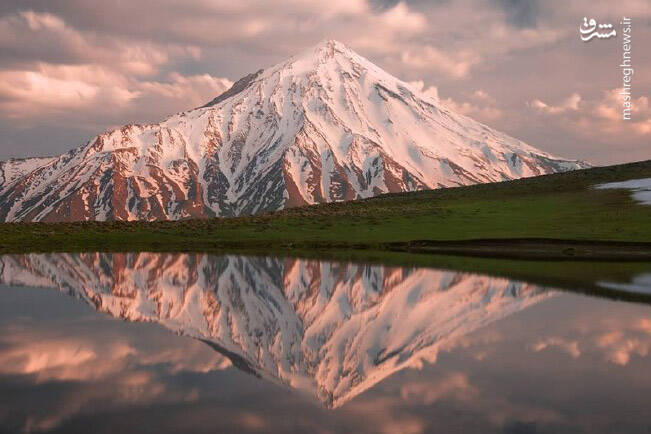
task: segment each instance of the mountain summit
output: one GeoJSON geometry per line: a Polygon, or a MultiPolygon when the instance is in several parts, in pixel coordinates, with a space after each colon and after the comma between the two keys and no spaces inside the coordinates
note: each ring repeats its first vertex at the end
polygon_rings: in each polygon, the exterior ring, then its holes
{"type": "Polygon", "coordinates": [[[403,268],[297,259],[162,253],[61,253],[61,254],[0,255],[0,284],[58,289],[91,305],[97,310],[127,321],[157,323],[180,335],[199,339],[230,359],[233,365],[248,373],[313,394],[327,407],[338,407],[398,371],[435,362],[439,353],[460,344],[469,334],[493,322],[554,296],[553,292],[531,284],[495,277],[427,268],[403,268]]]}
{"type": "Polygon", "coordinates": [[[238,216],[308,204],[364,198],[379,194],[498,181],[582,168],[585,163],[557,158],[446,108],[437,100],[422,94],[336,41],[326,41],[293,58],[240,79],[231,88],[202,107],[176,114],[157,124],[131,124],[99,135],[84,145],[59,157],[0,161],[0,221],[147,220],[173,220],[192,217],[238,216]]]}

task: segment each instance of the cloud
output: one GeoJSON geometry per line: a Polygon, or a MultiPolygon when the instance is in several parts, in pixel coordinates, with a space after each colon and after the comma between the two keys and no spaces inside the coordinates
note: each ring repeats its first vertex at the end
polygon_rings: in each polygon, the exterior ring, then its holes
{"type": "Polygon", "coordinates": [[[347,404],[347,412],[353,415],[359,420],[372,420],[380,433],[392,434],[398,432],[408,434],[418,434],[426,432],[426,424],[422,417],[399,411],[396,405],[396,399],[389,397],[375,397],[362,400],[361,399],[355,400],[347,404]]]}
{"type": "Polygon", "coordinates": [[[439,98],[438,88],[435,86],[430,86],[426,87],[423,80],[418,80],[409,82],[408,83],[413,89],[422,94],[435,99],[438,100],[439,98]]]}
{"type": "Polygon", "coordinates": [[[541,112],[549,114],[558,114],[563,113],[569,111],[575,111],[579,110],[579,105],[581,102],[581,97],[578,93],[574,93],[557,105],[550,105],[538,99],[532,100],[529,104],[529,106],[541,112]]]}
{"type": "Polygon", "coordinates": [[[475,100],[473,102],[467,101],[458,102],[456,99],[448,98],[441,99],[441,102],[453,111],[472,117],[480,121],[490,123],[502,117],[503,113],[496,105],[496,101],[484,91],[480,89],[475,91],[470,95],[469,99],[475,100]]]}
{"type": "Polygon", "coordinates": [[[65,28],[64,22],[59,18],[53,15],[45,13],[41,14],[36,13],[32,11],[24,11],[20,13],[19,12],[18,17],[22,18],[29,27],[30,29],[35,31],[43,29],[48,29],[61,30],[65,28]]]}
{"type": "Polygon", "coordinates": [[[603,333],[594,338],[594,344],[604,352],[606,360],[618,365],[624,366],[628,364],[631,359],[634,355],[646,358],[651,348],[651,336],[630,336],[631,332],[626,330],[616,330],[603,333]]]}
{"type": "Polygon", "coordinates": [[[538,2],[537,0],[495,0],[495,4],[499,6],[507,17],[508,21],[519,27],[535,27],[539,11],[538,2]]]}
{"type": "Polygon", "coordinates": [[[474,397],[478,394],[478,389],[471,385],[466,374],[459,372],[454,372],[443,378],[435,379],[435,381],[427,382],[420,381],[407,383],[401,386],[401,396],[403,400],[411,402],[417,401],[419,403],[426,405],[430,405],[444,398],[447,400],[452,399],[461,401],[465,401],[474,397]]]}
{"type": "Polygon", "coordinates": [[[76,65],[66,66],[46,64],[36,64],[33,69],[0,71],[0,114],[7,119],[35,119],[58,115],[69,121],[75,120],[79,116],[87,117],[90,113],[100,118],[109,106],[113,119],[121,113],[128,114],[138,110],[151,111],[153,107],[163,108],[170,114],[183,108],[192,108],[202,104],[229,88],[232,84],[230,80],[205,74],[189,76],[172,73],[160,81],[140,80],[97,65],[76,65]]]}
{"type": "MultiPolygon", "coordinates": [[[[36,411],[33,402],[28,403],[29,416],[25,421],[24,431],[55,429],[69,417],[83,413],[89,404],[101,402],[111,405],[123,403],[144,405],[153,402],[185,402],[197,399],[197,390],[164,381],[168,377],[183,373],[205,373],[230,367],[230,361],[197,341],[181,337],[172,346],[167,332],[142,331],[138,334],[125,334],[119,327],[120,322],[106,322],[103,327],[96,328],[98,319],[93,316],[91,320],[74,316],[60,323],[52,323],[46,318],[37,323],[30,320],[13,322],[9,325],[3,325],[0,340],[0,375],[10,376],[24,385],[26,400],[30,400],[29,390],[35,389],[55,391],[57,398],[40,403],[36,411]],[[68,385],[62,389],[56,385],[68,385]]],[[[6,413],[16,409],[0,407],[0,419],[8,417],[6,413]]],[[[12,405],[26,405],[22,399],[12,405]]]]}
{"type": "Polygon", "coordinates": [[[196,105],[206,102],[213,95],[218,95],[232,86],[233,82],[225,78],[215,77],[208,74],[204,74],[189,76],[184,76],[177,73],[171,73],[166,82],[160,82],[156,81],[139,83],[137,88],[141,95],[146,94],[156,95],[173,100],[187,100],[189,104],[196,105]]]}
{"type": "MultiPolygon", "coordinates": [[[[245,0],[239,2],[191,0],[181,3],[170,0],[134,0],[127,3],[25,0],[0,7],[0,87],[0,159],[27,153],[50,154],[64,151],[110,126],[133,122],[152,122],[211,100],[222,87],[214,83],[233,81],[260,68],[272,65],[324,39],[338,39],[402,80],[428,83],[425,93],[435,98],[439,92],[446,95],[448,105],[543,149],[569,157],[606,160],[651,156],[640,141],[651,132],[650,116],[639,114],[635,121],[621,127],[608,120],[609,106],[596,111],[605,90],[613,89],[612,74],[621,50],[605,40],[598,52],[590,45],[578,43],[576,18],[588,9],[607,20],[627,14],[641,20],[650,15],[643,0],[625,0],[619,3],[616,17],[611,7],[575,0],[561,10],[539,1],[522,3],[509,0],[458,0],[451,2],[392,1],[342,0],[319,2],[304,0],[280,0],[273,2],[245,0]],[[581,95],[576,111],[567,95],[581,95]],[[38,84],[58,87],[38,95],[38,84]],[[84,70],[96,72],[102,79],[82,75],[84,70]],[[609,146],[616,139],[619,152],[613,153],[609,146]],[[537,97],[537,89],[545,89],[545,98],[537,97]],[[482,98],[482,93],[495,97],[493,101],[482,98]]],[[[635,75],[635,104],[642,108],[651,85],[647,76],[635,75]]],[[[639,42],[651,36],[651,30],[641,25],[635,29],[639,42]]],[[[649,60],[637,56],[636,70],[648,70],[649,60]]]]}
{"type": "Polygon", "coordinates": [[[649,104],[649,99],[647,96],[631,97],[631,120],[624,120],[622,115],[623,103],[622,88],[616,88],[603,93],[603,97],[594,103],[594,108],[591,115],[598,120],[601,121],[600,126],[603,131],[618,133],[628,129],[640,135],[651,135],[651,108],[649,104]]]}
{"type": "Polygon", "coordinates": [[[634,357],[647,357],[651,351],[651,318],[641,317],[636,315],[630,316],[604,315],[597,319],[593,318],[577,318],[563,328],[566,336],[558,335],[542,338],[530,346],[531,350],[535,352],[556,348],[576,359],[583,356],[590,356],[599,358],[607,362],[622,366],[627,366],[634,357]]]}
{"type": "Polygon", "coordinates": [[[480,62],[480,58],[471,51],[463,51],[452,54],[443,51],[433,46],[426,46],[416,50],[408,49],[403,51],[400,56],[400,60],[404,65],[421,70],[428,69],[435,69],[449,76],[459,78],[467,76],[471,67],[480,62]]]}
{"type": "Polygon", "coordinates": [[[88,108],[103,102],[113,106],[125,106],[139,94],[135,91],[129,90],[124,76],[115,73],[96,66],[57,66],[46,64],[37,64],[33,69],[25,70],[10,70],[0,71],[0,109],[5,117],[12,118],[38,117],[52,111],[88,108]]]}
{"type": "Polygon", "coordinates": [[[494,101],[488,94],[488,93],[483,90],[479,89],[475,91],[474,90],[473,95],[474,97],[480,100],[494,101]]]}
{"type": "Polygon", "coordinates": [[[562,338],[556,337],[550,337],[537,342],[532,347],[533,351],[536,352],[551,348],[557,348],[571,356],[573,358],[578,358],[581,354],[578,341],[574,340],[567,340],[562,338]]]}
{"type": "Polygon", "coordinates": [[[63,18],[49,13],[41,13],[27,10],[0,17],[0,53],[5,64],[47,63],[55,65],[101,65],[112,70],[137,75],[152,75],[158,72],[160,67],[175,58],[198,58],[201,54],[200,47],[177,44],[159,44],[144,40],[133,41],[118,35],[106,35],[91,31],[82,31],[69,26],[63,18]]]}
{"type": "MultiPolygon", "coordinates": [[[[201,59],[201,47],[173,43],[163,44],[148,40],[134,40],[125,35],[100,33],[94,29],[72,28],[64,18],[52,13],[23,10],[0,17],[0,89],[0,119],[4,120],[2,128],[29,130],[38,124],[43,130],[65,127],[84,130],[73,144],[64,144],[69,149],[86,139],[108,128],[131,122],[146,122],[157,121],[173,113],[202,105],[230,87],[233,83],[228,79],[206,73],[185,74],[172,70],[175,62],[201,59]]],[[[49,143],[51,133],[44,135],[49,143]]]]}
{"type": "Polygon", "coordinates": [[[622,114],[623,104],[622,88],[615,88],[602,93],[600,98],[583,99],[578,93],[574,93],[556,105],[550,105],[536,98],[527,105],[536,111],[545,115],[559,117],[567,128],[574,129],[577,134],[582,134],[586,136],[607,134],[612,136],[630,134],[643,136],[651,134],[651,110],[648,97],[644,96],[631,98],[631,120],[624,120],[622,114]]]}
{"type": "Polygon", "coordinates": [[[146,350],[125,340],[121,335],[115,335],[109,330],[103,333],[92,332],[88,335],[66,336],[66,331],[42,329],[31,323],[22,323],[18,325],[5,326],[0,341],[0,374],[30,375],[38,382],[55,380],[60,381],[102,381],[123,371],[127,366],[134,368],[156,365],[165,366],[168,372],[175,373],[180,371],[195,372],[206,372],[231,366],[229,360],[217,353],[210,351],[198,342],[186,340],[183,345],[172,347],[157,345],[146,350]]]}
{"type": "Polygon", "coordinates": [[[15,345],[11,348],[0,353],[0,374],[14,374],[33,375],[38,382],[55,379],[60,381],[75,380],[88,380],[102,378],[119,371],[124,365],[116,362],[134,354],[134,350],[127,345],[117,344],[109,346],[108,350],[109,358],[100,360],[99,355],[95,349],[84,343],[72,340],[64,341],[49,340],[21,345],[15,345]]]}

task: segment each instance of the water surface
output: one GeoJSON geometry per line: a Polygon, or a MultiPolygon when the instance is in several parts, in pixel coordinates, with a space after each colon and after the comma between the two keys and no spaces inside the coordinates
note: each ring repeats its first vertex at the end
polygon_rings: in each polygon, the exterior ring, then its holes
{"type": "Polygon", "coordinates": [[[651,388],[648,353],[651,348],[651,309],[648,305],[619,302],[562,292],[525,282],[477,274],[434,269],[393,267],[297,259],[189,254],[14,254],[0,257],[0,347],[0,432],[337,432],[650,432],[649,395],[651,388]]]}

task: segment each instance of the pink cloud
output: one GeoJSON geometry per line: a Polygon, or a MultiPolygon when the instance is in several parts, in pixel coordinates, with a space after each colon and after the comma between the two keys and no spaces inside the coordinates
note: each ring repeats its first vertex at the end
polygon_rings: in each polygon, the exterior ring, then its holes
{"type": "Polygon", "coordinates": [[[477,98],[475,94],[475,99],[479,99],[479,103],[472,103],[467,101],[461,102],[451,98],[446,98],[441,100],[442,103],[455,112],[470,116],[478,120],[486,122],[490,122],[500,118],[503,116],[503,111],[492,104],[496,103],[487,95],[483,98],[477,98]]]}
{"type": "Polygon", "coordinates": [[[189,76],[172,73],[163,81],[140,80],[99,65],[77,65],[65,66],[45,64],[37,64],[34,69],[20,70],[0,71],[0,114],[6,118],[31,119],[48,116],[57,112],[72,120],[78,111],[97,113],[98,118],[106,107],[110,107],[113,115],[138,109],[147,110],[149,104],[167,107],[169,113],[198,106],[220,94],[232,85],[230,80],[205,74],[189,76]]]}
{"type": "Polygon", "coordinates": [[[404,401],[416,401],[426,405],[430,405],[444,398],[465,401],[477,395],[478,391],[475,387],[471,385],[466,374],[458,372],[454,372],[444,378],[437,379],[431,382],[421,382],[423,381],[408,383],[404,384],[401,388],[401,396],[404,401]]]}
{"type": "Polygon", "coordinates": [[[558,114],[563,113],[569,111],[575,111],[579,110],[579,106],[582,100],[581,96],[577,93],[574,93],[567,98],[556,105],[550,105],[538,99],[534,99],[529,103],[530,107],[531,107],[541,112],[549,114],[558,114]]]}
{"type": "MultiPolygon", "coordinates": [[[[22,10],[20,5],[0,18],[0,72],[31,72],[42,75],[31,80],[49,81],[62,89],[61,108],[57,108],[58,94],[45,95],[42,103],[29,105],[28,76],[11,77],[12,82],[18,80],[18,88],[9,96],[3,94],[13,106],[0,114],[12,118],[12,127],[0,139],[12,147],[29,142],[49,155],[53,150],[52,127],[95,134],[110,125],[132,122],[150,122],[214,98],[214,93],[200,99],[199,93],[215,91],[198,77],[207,73],[214,78],[227,77],[233,79],[286,58],[327,37],[341,40],[391,73],[408,81],[423,81],[433,86],[422,91],[436,98],[436,89],[455,89],[448,104],[479,120],[549,151],[590,160],[597,151],[607,159],[649,155],[639,140],[651,134],[650,116],[638,114],[635,121],[621,126],[606,119],[609,110],[595,94],[602,91],[608,71],[593,66],[601,59],[571,45],[577,29],[571,15],[592,6],[584,0],[573,1],[564,12],[540,4],[541,13],[535,16],[535,26],[513,25],[507,11],[492,2],[462,0],[432,4],[404,2],[383,5],[367,0],[337,0],[321,2],[302,0],[281,0],[271,3],[248,0],[237,2],[190,0],[181,5],[170,0],[119,3],[97,2],[49,2],[42,11],[22,10]],[[540,83],[575,83],[578,62],[583,70],[594,71],[594,86],[587,82],[580,89],[581,100],[576,103],[531,97],[529,90],[541,88],[540,83]],[[122,91],[111,86],[70,78],[71,83],[61,83],[37,65],[90,67],[123,77],[122,91]],[[117,106],[117,110],[92,110],[85,100],[117,106]],[[621,152],[613,157],[606,145],[615,141],[621,152]],[[177,83],[172,74],[188,77],[185,84],[177,83]],[[513,78],[508,92],[502,88],[507,76],[513,78]],[[499,103],[483,98],[483,93],[496,95],[499,103]],[[530,101],[530,110],[522,110],[522,101],[530,101]],[[46,135],[49,143],[36,145],[46,135]],[[459,89],[476,89],[474,95],[459,89]],[[541,59],[554,59],[546,65],[541,59]],[[551,63],[567,65],[560,69],[551,63]],[[192,97],[181,97],[186,90],[192,97]]],[[[648,15],[640,0],[623,0],[618,13],[643,18],[648,15]]],[[[642,74],[635,75],[638,94],[634,102],[641,108],[650,81],[642,74]]],[[[636,28],[638,41],[649,35],[644,26],[636,28]]],[[[642,72],[646,61],[638,57],[637,65],[642,72]]],[[[599,16],[610,17],[613,13],[603,8],[599,16]]],[[[70,146],[58,142],[56,152],[70,146]]]]}
{"type": "Polygon", "coordinates": [[[651,108],[649,104],[649,100],[647,96],[633,97],[631,100],[631,120],[623,120],[622,115],[622,109],[623,97],[621,94],[622,88],[616,88],[603,93],[603,98],[595,103],[593,113],[595,117],[601,120],[603,129],[615,132],[619,132],[629,128],[638,134],[643,135],[651,134],[651,108]]]}
{"type": "Polygon", "coordinates": [[[632,356],[636,355],[642,357],[646,357],[649,353],[651,346],[651,341],[650,337],[640,337],[628,335],[625,330],[616,330],[603,333],[595,337],[594,341],[597,347],[603,351],[607,360],[615,364],[624,366],[628,364],[632,356]]]}
{"type": "Polygon", "coordinates": [[[542,351],[546,349],[553,348],[557,348],[571,356],[573,358],[578,358],[581,354],[578,341],[574,340],[568,340],[558,337],[550,337],[537,342],[532,347],[533,351],[537,352],[542,351]]]}
{"type": "Polygon", "coordinates": [[[614,314],[610,315],[603,315],[598,318],[576,318],[563,327],[564,333],[542,338],[531,345],[531,351],[539,352],[553,348],[557,348],[574,358],[593,355],[607,362],[622,366],[627,365],[635,357],[643,358],[651,354],[651,318],[635,316],[624,316],[614,314]]]}
{"type": "Polygon", "coordinates": [[[422,70],[437,70],[451,77],[460,78],[467,76],[471,68],[482,59],[473,52],[469,50],[461,51],[452,53],[444,51],[434,46],[426,46],[418,49],[405,49],[400,56],[400,60],[405,66],[422,70]]]}
{"type": "Polygon", "coordinates": [[[197,372],[207,372],[217,369],[224,369],[231,366],[230,361],[217,353],[209,351],[197,342],[188,341],[185,346],[155,348],[149,351],[138,350],[134,345],[112,336],[108,336],[103,339],[88,339],[84,337],[66,337],[56,332],[18,328],[8,333],[2,341],[3,346],[0,352],[0,374],[13,374],[32,375],[37,382],[50,381],[66,381],[71,380],[96,382],[118,375],[129,366],[134,369],[157,364],[167,365],[168,372],[174,373],[180,371],[197,372]]]}
{"type": "Polygon", "coordinates": [[[602,93],[601,98],[585,100],[576,92],[556,105],[550,105],[538,99],[533,100],[527,105],[541,113],[554,116],[564,116],[563,118],[569,126],[573,126],[578,130],[588,134],[596,132],[599,134],[604,133],[618,134],[633,133],[643,135],[651,133],[651,112],[648,97],[642,96],[631,100],[632,112],[632,120],[622,120],[622,97],[620,88],[615,88],[602,93]]]}
{"type": "Polygon", "coordinates": [[[408,83],[413,89],[420,93],[435,99],[438,100],[439,98],[438,88],[435,86],[430,86],[426,87],[423,80],[415,80],[417,81],[412,81],[408,83]]]}

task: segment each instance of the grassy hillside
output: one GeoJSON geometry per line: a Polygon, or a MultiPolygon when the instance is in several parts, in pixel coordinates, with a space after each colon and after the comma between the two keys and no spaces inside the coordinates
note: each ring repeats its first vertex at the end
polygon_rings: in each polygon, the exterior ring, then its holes
{"type": "MultiPolygon", "coordinates": [[[[597,168],[499,183],[382,196],[360,201],[303,207],[252,217],[171,222],[128,222],[36,224],[0,224],[0,252],[61,251],[101,250],[105,251],[150,250],[234,250],[298,252],[357,249],[377,251],[405,247],[402,243],[415,240],[439,241],[454,240],[535,238],[540,239],[651,242],[651,206],[637,204],[626,190],[597,190],[591,187],[600,183],[651,177],[651,160],[629,164],[597,168]]],[[[633,249],[648,252],[651,245],[641,244],[633,249]]]]}

